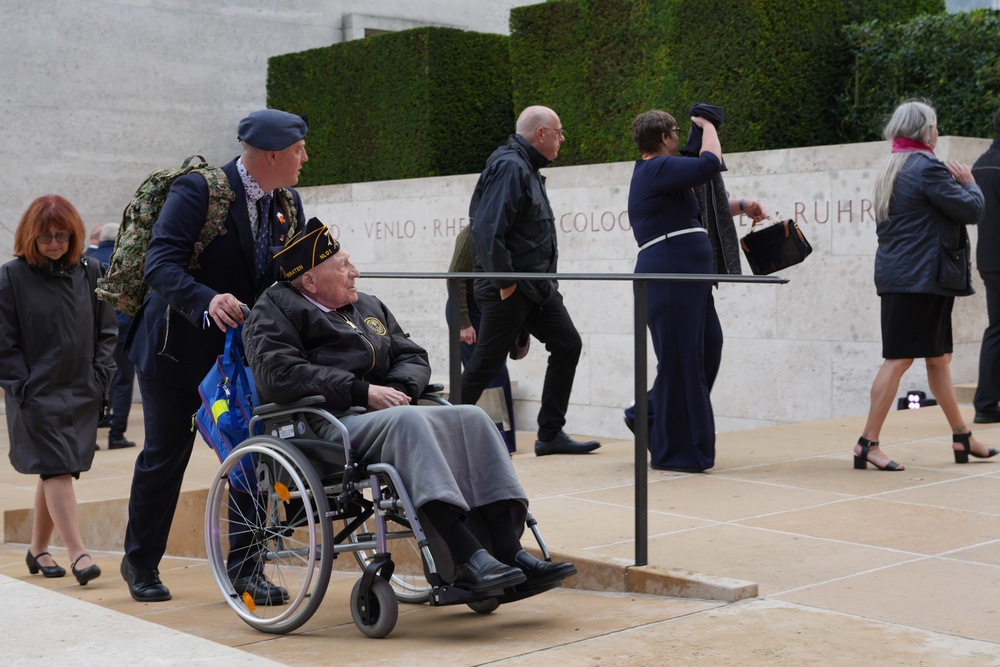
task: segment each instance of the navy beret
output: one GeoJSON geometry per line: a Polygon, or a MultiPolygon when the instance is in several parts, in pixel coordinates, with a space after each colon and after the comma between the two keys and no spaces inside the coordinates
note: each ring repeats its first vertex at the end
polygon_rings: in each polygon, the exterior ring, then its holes
{"type": "Polygon", "coordinates": [[[308,128],[306,120],[300,116],[274,109],[265,109],[253,112],[239,122],[238,129],[238,139],[243,142],[258,149],[269,151],[277,151],[282,150],[303,139],[306,135],[308,128]]]}
{"type": "Polygon", "coordinates": [[[280,280],[290,280],[303,273],[310,270],[339,251],[340,247],[339,242],[333,238],[325,224],[316,218],[310,218],[301,232],[288,239],[284,247],[274,252],[274,262],[278,269],[278,275],[280,280]]]}

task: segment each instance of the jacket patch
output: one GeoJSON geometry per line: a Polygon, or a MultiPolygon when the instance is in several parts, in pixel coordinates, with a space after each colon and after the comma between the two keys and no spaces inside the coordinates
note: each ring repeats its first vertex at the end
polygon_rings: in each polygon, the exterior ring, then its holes
{"type": "Polygon", "coordinates": [[[387,330],[384,324],[380,320],[375,317],[367,317],[364,321],[367,326],[375,333],[383,336],[387,334],[387,330]]]}

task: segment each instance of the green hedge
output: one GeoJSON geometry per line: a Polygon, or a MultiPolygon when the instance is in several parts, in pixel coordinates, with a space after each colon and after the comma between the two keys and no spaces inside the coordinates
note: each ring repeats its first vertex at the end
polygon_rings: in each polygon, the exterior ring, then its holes
{"type": "Polygon", "coordinates": [[[871,21],[846,28],[847,36],[855,58],[853,74],[841,99],[841,110],[850,140],[861,141],[881,139],[885,122],[899,102],[912,97],[926,98],[936,107],[940,134],[975,137],[994,137],[993,116],[1000,105],[1000,10],[978,10],[966,13],[920,17],[905,23],[889,24],[879,21],[871,21]]]}
{"type": "Polygon", "coordinates": [[[724,150],[737,151],[837,143],[843,138],[836,100],[850,74],[850,61],[842,25],[865,18],[901,19],[924,12],[944,10],[944,0],[772,0],[700,0],[569,0],[514,8],[511,13],[511,52],[514,110],[534,103],[547,104],[559,113],[569,137],[560,152],[559,164],[582,164],[631,159],[636,154],[630,134],[630,122],[639,111],[659,107],[675,115],[685,127],[687,108],[700,101],[725,107],[727,111],[722,133],[724,150]]]}
{"type": "Polygon", "coordinates": [[[588,164],[627,160],[636,156],[629,127],[636,114],[651,107],[668,110],[686,127],[687,108],[698,101],[721,105],[727,110],[721,134],[725,151],[759,150],[878,139],[887,114],[902,99],[912,96],[928,97],[939,110],[941,133],[969,136],[992,136],[991,116],[1000,103],[1000,12],[981,10],[965,14],[944,15],[944,0],[616,0],[559,0],[512,9],[509,37],[441,28],[425,28],[381,35],[270,59],[268,75],[268,106],[310,115],[310,163],[303,172],[303,186],[479,172],[490,152],[513,130],[515,113],[532,103],[550,106],[559,113],[568,138],[560,152],[559,165],[588,164]]]}
{"type": "Polygon", "coordinates": [[[506,37],[444,28],[418,28],[270,58],[268,72],[268,106],[310,116],[307,148],[311,159],[302,174],[301,185],[319,185],[479,172],[489,154],[514,128],[509,72],[509,50],[506,37]]]}
{"type": "Polygon", "coordinates": [[[631,156],[630,122],[635,115],[668,96],[673,81],[668,77],[668,45],[664,38],[670,20],[669,3],[631,0],[604,0],[594,2],[584,1],[558,2],[515,8],[511,11],[510,37],[514,107],[516,112],[534,103],[549,106],[559,114],[568,139],[560,150],[559,164],[566,165],[619,161],[631,156]]]}

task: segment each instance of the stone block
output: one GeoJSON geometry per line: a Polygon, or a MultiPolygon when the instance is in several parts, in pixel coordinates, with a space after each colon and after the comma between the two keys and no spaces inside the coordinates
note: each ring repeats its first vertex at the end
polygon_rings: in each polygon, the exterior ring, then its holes
{"type": "Polygon", "coordinates": [[[627,569],[627,591],[632,593],[687,598],[693,598],[733,602],[758,596],[758,587],[756,583],[737,579],[712,576],[679,569],[667,568],[656,566],[632,566],[627,569]]]}

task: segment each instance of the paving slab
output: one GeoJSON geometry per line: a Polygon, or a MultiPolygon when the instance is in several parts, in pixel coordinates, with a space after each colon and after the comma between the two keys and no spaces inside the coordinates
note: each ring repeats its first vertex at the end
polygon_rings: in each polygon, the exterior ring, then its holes
{"type": "Polygon", "coordinates": [[[993,667],[1000,663],[1000,652],[996,645],[897,625],[873,623],[862,618],[768,600],[744,602],[632,629],[618,634],[554,647],[494,664],[527,667],[559,665],[678,665],[685,666],[748,665],[778,667],[799,667],[805,665],[832,667],[880,666],[993,667]]]}
{"type": "MultiPolygon", "coordinates": [[[[199,641],[229,652],[214,664],[249,664],[262,659],[299,667],[351,660],[383,665],[723,665],[1000,665],[1000,624],[995,624],[995,601],[1000,598],[1000,458],[954,465],[945,421],[939,407],[890,413],[881,439],[887,452],[908,467],[901,473],[853,470],[851,451],[865,416],[720,434],[716,469],[696,476],[649,470],[647,567],[634,567],[633,442],[607,441],[589,456],[533,456],[533,433],[519,434],[519,451],[512,459],[550,549],[579,563],[582,573],[563,588],[480,615],[464,607],[403,606],[397,628],[384,641],[364,638],[353,625],[345,600],[359,573],[349,567],[335,571],[325,601],[311,621],[289,636],[262,635],[239,620],[221,600],[205,561],[201,525],[205,493],[219,465],[212,452],[198,443],[185,479],[184,494],[160,574],[175,595],[170,602],[143,605],[132,600],[117,573],[124,516],[136,450],[99,451],[93,469],[77,484],[85,539],[106,574],[82,588],[72,578],[50,579],[29,575],[23,561],[35,480],[0,466],[0,620],[6,628],[43,622],[21,610],[34,606],[36,593],[56,601],[37,605],[67,628],[50,646],[38,647],[38,634],[15,633],[3,643],[16,664],[52,664],[62,640],[110,646],[107,663],[132,664],[122,657],[144,641],[138,628],[152,628],[181,649],[156,652],[154,665],[192,663],[188,642],[199,641]],[[124,631],[102,614],[140,624],[124,631]]],[[[975,425],[978,438],[1000,446],[1000,425],[975,425]]],[[[128,436],[141,442],[141,406],[136,406],[128,436]]],[[[6,458],[6,428],[0,419],[0,458],[6,458]]],[[[51,552],[66,566],[65,550],[55,543],[51,552]]],[[[973,409],[961,406],[971,424],[973,409]]]]}
{"type": "Polygon", "coordinates": [[[230,648],[217,642],[179,631],[162,624],[153,623],[82,600],[5,576],[0,574],[0,625],[3,629],[4,661],[22,667],[47,667],[57,664],[69,664],[81,667],[105,667],[109,665],[132,665],[140,663],[150,665],[246,665],[250,667],[275,667],[286,664],[230,648]]]}

